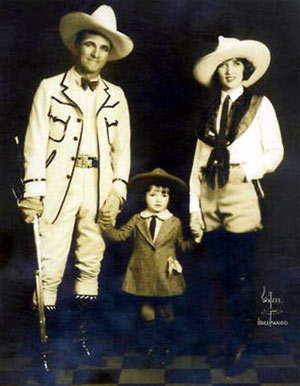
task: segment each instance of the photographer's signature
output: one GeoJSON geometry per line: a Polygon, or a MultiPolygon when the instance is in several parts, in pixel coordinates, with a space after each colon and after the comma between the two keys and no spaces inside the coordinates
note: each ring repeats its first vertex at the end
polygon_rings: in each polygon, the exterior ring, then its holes
{"type": "Polygon", "coordinates": [[[258,317],[257,324],[259,326],[266,326],[270,327],[275,326],[286,326],[289,324],[287,320],[281,320],[277,317],[283,313],[283,300],[279,297],[274,296],[272,291],[267,291],[265,286],[263,286],[262,294],[260,298],[263,305],[263,309],[261,312],[262,317],[258,317]]]}

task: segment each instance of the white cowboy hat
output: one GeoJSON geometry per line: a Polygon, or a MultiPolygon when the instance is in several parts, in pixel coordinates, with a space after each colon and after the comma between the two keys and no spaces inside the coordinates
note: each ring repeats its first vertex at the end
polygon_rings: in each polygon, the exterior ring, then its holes
{"type": "Polygon", "coordinates": [[[195,65],[193,71],[194,76],[198,82],[207,87],[209,87],[214,73],[218,66],[225,61],[234,58],[244,58],[249,60],[254,66],[255,70],[248,80],[244,80],[242,84],[246,87],[249,87],[259,80],[264,74],[269,66],[271,58],[270,52],[266,45],[258,41],[252,40],[244,40],[242,41],[235,38],[227,38],[219,35],[218,44],[215,51],[201,58],[195,65]]]}
{"type": "Polygon", "coordinates": [[[108,59],[109,61],[113,61],[121,59],[129,55],[133,48],[133,42],[128,36],[118,31],[117,30],[116,16],[112,8],[106,5],[100,5],[91,15],[80,12],[73,12],[65,15],[62,18],[59,25],[59,29],[60,35],[65,45],[74,54],[78,53],[75,43],[76,37],[79,32],[85,30],[98,32],[109,39],[112,44],[112,48],[109,54],[108,59]]]}

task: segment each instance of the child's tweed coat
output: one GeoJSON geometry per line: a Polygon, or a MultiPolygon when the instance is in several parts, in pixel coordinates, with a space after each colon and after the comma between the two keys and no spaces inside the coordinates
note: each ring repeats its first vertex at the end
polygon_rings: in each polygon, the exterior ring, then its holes
{"type": "Polygon", "coordinates": [[[180,295],[185,291],[186,285],[182,274],[173,274],[169,277],[167,273],[167,261],[169,257],[176,259],[176,246],[179,246],[183,250],[189,249],[193,244],[192,240],[185,241],[183,234],[181,221],[177,217],[173,216],[163,222],[160,229],[155,242],[153,242],[148,228],[146,219],[142,218],[140,214],[136,214],[123,226],[119,230],[109,226],[106,230],[107,235],[114,241],[124,241],[134,234],[134,247],[127,269],[122,289],[128,293],[140,296],[171,296],[180,295]]]}

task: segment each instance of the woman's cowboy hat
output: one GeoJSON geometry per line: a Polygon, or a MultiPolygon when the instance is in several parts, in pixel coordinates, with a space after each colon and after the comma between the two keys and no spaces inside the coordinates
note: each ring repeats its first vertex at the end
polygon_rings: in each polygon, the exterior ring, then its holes
{"type": "Polygon", "coordinates": [[[112,48],[109,54],[108,59],[109,61],[113,61],[121,59],[129,55],[133,48],[133,42],[128,36],[118,31],[117,30],[116,16],[112,8],[106,5],[100,5],[91,15],[80,12],[73,12],[65,15],[62,18],[59,25],[59,29],[60,35],[65,45],[74,54],[78,53],[75,44],[76,36],[81,31],[85,30],[98,32],[108,38],[112,44],[112,48]]]}
{"type": "Polygon", "coordinates": [[[270,52],[266,45],[258,41],[252,40],[245,40],[241,41],[235,38],[227,38],[219,35],[218,44],[215,51],[203,57],[195,64],[193,72],[194,76],[198,82],[207,87],[209,87],[213,76],[218,66],[225,61],[234,58],[244,58],[249,60],[255,68],[255,70],[248,80],[244,80],[242,84],[246,87],[249,87],[259,80],[264,74],[269,66],[271,57],[270,52]]]}
{"type": "Polygon", "coordinates": [[[185,182],[181,179],[175,176],[168,173],[162,169],[156,168],[150,172],[142,173],[135,175],[129,182],[129,189],[133,190],[144,191],[147,186],[153,185],[166,187],[170,187],[170,189],[182,193],[187,191],[187,186],[185,182]]]}

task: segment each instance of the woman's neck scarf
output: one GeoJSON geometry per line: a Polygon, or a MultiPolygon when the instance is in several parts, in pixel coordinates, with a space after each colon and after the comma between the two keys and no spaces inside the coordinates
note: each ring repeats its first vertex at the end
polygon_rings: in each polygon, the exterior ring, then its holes
{"type": "MultiPolygon", "coordinates": [[[[262,96],[254,95],[247,90],[242,94],[232,105],[228,117],[224,118],[227,114],[224,108],[222,112],[219,134],[216,130],[216,119],[221,101],[220,94],[213,101],[207,111],[205,122],[201,129],[197,133],[197,137],[205,143],[213,147],[204,172],[205,179],[208,185],[215,190],[216,184],[220,188],[224,187],[228,182],[230,169],[230,154],[228,148],[235,140],[247,130],[254,118],[262,100],[262,96]]],[[[226,100],[223,105],[224,107],[226,100]]]]}

